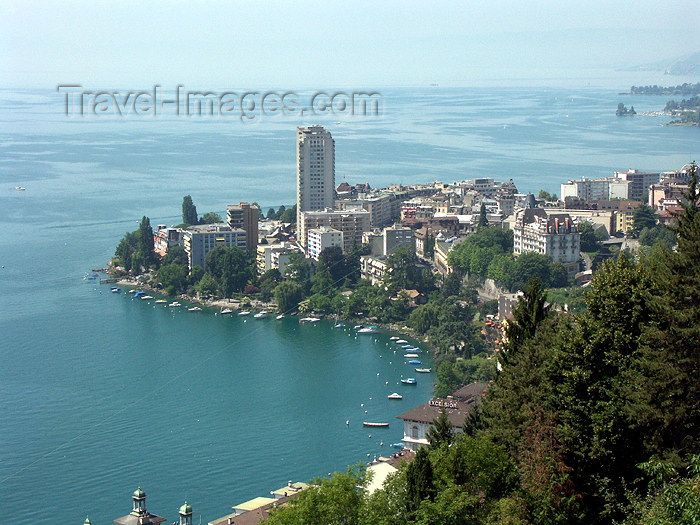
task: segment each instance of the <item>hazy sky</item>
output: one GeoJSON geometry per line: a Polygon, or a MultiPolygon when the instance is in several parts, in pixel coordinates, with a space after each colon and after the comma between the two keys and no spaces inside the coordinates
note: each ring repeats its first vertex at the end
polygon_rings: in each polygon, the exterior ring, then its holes
{"type": "Polygon", "coordinates": [[[567,67],[578,73],[589,68],[610,68],[671,58],[700,50],[700,38],[696,30],[700,17],[700,2],[689,0],[662,2],[658,0],[613,1],[544,1],[368,2],[323,2],[303,0],[273,2],[134,1],[32,2],[24,1],[0,1],[0,86],[50,86],[71,82],[104,87],[124,87],[178,83],[209,88],[226,87],[294,87],[419,85],[432,82],[467,85],[480,76],[504,78],[544,75],[567,67]]]}

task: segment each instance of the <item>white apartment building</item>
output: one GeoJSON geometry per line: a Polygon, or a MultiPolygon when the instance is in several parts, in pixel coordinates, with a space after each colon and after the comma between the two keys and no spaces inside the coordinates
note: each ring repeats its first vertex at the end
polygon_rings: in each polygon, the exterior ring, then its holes
{"type": "Polygon", "coordinates": [[[318,228],[310,229],[308,232],[308,236],[307,255],[315,260],[318,260],[319,256],[324,249],[335,246],[340,247],[342,251],[344,247],[343,240],[343,232],[339,230],[325,226],[318,228]]]}
{"type": "Polygon", "coordinates": [[[530,208],[517,212],[514,230],[514,252],[516,256],[526,252],[533,251],[549,256],[553,262],[561,262],[571,278],[579,271],[580,241],[580,233],[568,213],[548,214],[543,208],[530,208]]]}
{"type": "Polygon", "coordinates": [[[199,266],[205,269],[205,258],[207,253],[216,247],[221,245],[227,247],[236,247],[246,252],[246,232],[241,229],[233,229],[223,223],[211,224],[195,226],[191,226],[182,232],[183,245],[187,254],[189,268],[191,269],[195,266],[199,266]]]}
{"type": "Polygon", "coordinates": [[[579,180],[571,180],[565,184],[561,184],[561,200],[563,201],[567,197],[576,197],[585,200],[608,200],[616,198],[625,199],[632,198],[628,196],[631,186],[629,181],[616,178],[607,178],[589,179],[583,178],[579,180]]]}
{"type": "Polygon", "coordinates": [[[324,226],[341,231],[343,235],[343,249],[344,253],[351,253],[355,245],[359,246],[362,242],[362,233],[370,230],[370,215],[365,209],[357,210],[337,211],[328,209],[323,211],[303,211],[297,225],[298,231],[298,242],[303,247],[308,247],[309,242],[308,235],[309,230],[313,229],[317,229],[324,226]]]}
{"type": "Polygon", "coordinates": [[[297,185],[297,224],[301,224],[301,214],[306,211],[322,210],[328,208],[333,209],[335,201],[335,166],[334,141],[329,131],[321,126],[312,126],[308,127],[298,127],[296,137],[297,185]]]}
{"type": "Polygon", "coordinates": [[[290,243],[283,242],[274,244],[258,244],[257,249],[256,265],[259,274],[264,274],[266,271],[277,268],[283,276],[290,257],[294,253],[299,253],[301,249],[290,243]]]}

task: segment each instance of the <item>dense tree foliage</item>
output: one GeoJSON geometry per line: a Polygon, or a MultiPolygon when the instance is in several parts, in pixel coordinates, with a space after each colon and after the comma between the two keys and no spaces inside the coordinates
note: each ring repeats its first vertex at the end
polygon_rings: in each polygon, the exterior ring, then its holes
{"type": "Polygon", "coordinates": [[[183,224],[188,225],[194,225],[198,224],[198,217],[196,208],[190,195],[186,195],[183,199],[182,208],[182,218],[183,224]]]}
{"type": "Polygon", "coordinates": [[[222,217],[218,213],[212,212],[208,212],[203,215],[199,220],[199,224],[211,224],[222,223],[223,221],[222,217]]]}
{"type": "Polygon", "coordinates": [[[636,207],[633,213],[633,220],[632,235],[637,236],[646,228],[652,228],[656,226],[658,217],[654,209],[644,204],[636,207]]]}
{"type": "Polygon", "coordinates": [[[149,217],[144,216],[141,221],[139,227],[136,231],[128,233],[122,238],[115,251],[115,263],[121,266],[127,271],[137,275],[141,273],[157,266],[158,262],[154,251],[154,237],[149,217]]]}

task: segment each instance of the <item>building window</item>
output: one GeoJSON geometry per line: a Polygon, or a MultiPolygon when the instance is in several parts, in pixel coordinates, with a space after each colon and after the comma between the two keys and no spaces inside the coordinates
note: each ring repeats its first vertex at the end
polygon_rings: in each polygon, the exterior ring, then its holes
{"type": "Polygon", "coordinates": [[[411,431],[411,437],[414,439],[418,439],[418,436],[419,430],[417,425],[413,425],[411,431]]]}

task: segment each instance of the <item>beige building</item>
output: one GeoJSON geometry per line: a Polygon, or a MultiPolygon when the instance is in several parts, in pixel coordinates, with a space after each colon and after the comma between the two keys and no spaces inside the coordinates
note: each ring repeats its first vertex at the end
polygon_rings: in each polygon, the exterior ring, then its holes
{"type": "Polygon", "coordinates": [[[297,193],[297,224],[301,224],[301,214],[306,211],[322,210],[328,208],[333,209],[335,201],[335,161],[334,148],[335,144],[330,132],[321,126],[297,127],[296,143],[297,193]]]}
{"type": "Polygon", "coordinates": [[[370,231],[370,218],[369,213],[365,210],[349,210],[345,211],[327,210],[322,211],[306,211],[301,213],[300,220],[298,224],[298,242],[303,247],[308,247],[309,240],[308,235],[309,230],[313,229],[317,229],[324,226],[341,231],[343,235],[343,249],[344,253],[351,253],[355,245],[361,245],[363,232],[370,231]]]}
{"type": "Polygon", "coordinates": [[[246,248],[249,254],[254,254],[258,241],[259,208],[246,202],[241,202],[237,205],[231,205],[227,206],[227,223],[231,229],[243,229],[246,233],[246,248]]]}
{"type": "Polygon", "coordinates": [[[580,234],[576,225],[568,213],[548,214],[543,208],[530,208],[517,212],[514,230],[514,252],[516,256],[526,252],[534,251],[550,257],[553,262],[561,262],[572,279],[579,270],[580,244],[580,234]]]}

